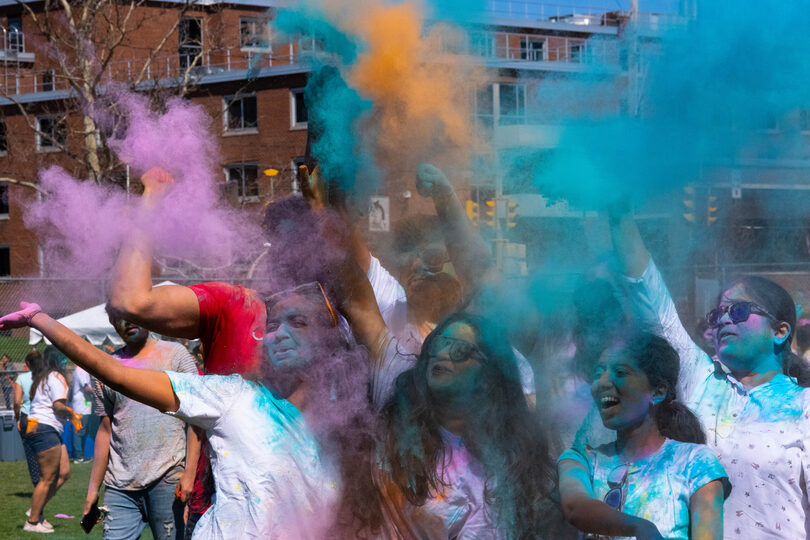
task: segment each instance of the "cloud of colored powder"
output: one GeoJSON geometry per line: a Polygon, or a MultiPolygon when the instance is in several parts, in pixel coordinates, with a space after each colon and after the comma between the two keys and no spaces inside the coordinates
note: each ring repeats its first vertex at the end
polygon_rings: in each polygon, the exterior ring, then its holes
{"type": "MultiPolygon", "coordinates": [[[[110,146],[129,167],[132,175],[136,177],[152,167],[162,167],[170,173],[174,181],[156,207],[148,210],[141,207],[139,198],[112,187],[79,180],[56,165],[40,172],[40,186],[51,194],[25,210],[25,226],[39,234],[49,271],[65,277],[102,277],[114,263],[117,250],[128,234],[137,229],[146,232],[154,241],[156,255],[180,259],[192,267],[211,269],[236,263],[239,257],[255,251],[259,230],[223,204],[217,170],[219,154],[208,116],[201,107],[180,99],[171,99],[165,105],[165,113],[153,110],[144,96],[121,92],[110,98],[105,105],[113,103],[120,112],[121,132],[110,140],[110,146]]],[[[106,107],[92,112],[102,126],[109,124],[112,120],[106,107]]]]}

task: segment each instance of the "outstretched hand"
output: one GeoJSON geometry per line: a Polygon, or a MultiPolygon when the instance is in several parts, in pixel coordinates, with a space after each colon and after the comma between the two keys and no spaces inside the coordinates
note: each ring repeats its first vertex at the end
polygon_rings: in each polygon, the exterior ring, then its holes
{"type": "Polygon", "coordinates": [[[24,301],[20,303],[21,310],[6,315],[0,318],[0,330],[9,330],[9,329],[26,327],[30,325],[30,321],[33,316],[42,311],[39,305],[35,303],[29,303],[24,301]]]}
{"type": "Polygon", "coordinates": [[[449,194],[452,190],[452,186],[444,173],[438,168],[433,165],[427,163],[418,165],[416,180],[416,188],[419,194],[424,197],[434,197],[449,194]]]}

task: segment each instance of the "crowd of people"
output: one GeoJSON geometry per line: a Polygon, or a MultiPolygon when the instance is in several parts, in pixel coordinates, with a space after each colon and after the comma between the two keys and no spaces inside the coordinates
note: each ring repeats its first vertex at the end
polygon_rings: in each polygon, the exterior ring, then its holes
{"type": "MultiPolygon", "coordinates": [[[[112,355],[89,344],[30,302],[0,319],[0,329],[35,327],[83,371],[74,376],[72,409],[66,405],[68,386],[60,369],[38,353],[28,354],[29,380],[18,379],[21,425],[35,489],[24,531],[52,533],[42,509],[69,476],[69,461],[60,437],[65,422],[93,409],[101,418],[83,515],[93,515],[104,483],[104,538],[136,538],[148,523],[155,538],[374,538],[433,539],[568,538],[712,539],[807,538],[810,534],[810,459],[806,456],[810,422],[810,373],[804,360],[791,351],[798,325],[795,302],[784,288],[764,278],[747,277],[731,282],[705,320],[712,344],[709,354],[688,335],[665,284],[631,216],[618,212],[608,216],[617,265],[613,278],[588,284],[574,294],[570,328],[541,323],[532,355],[556,349],[534,369],[510,339],[516,332],[492,314],[483,292],[499,280],[484,241],[470,225],[445,174],[425,164],[417,173],[417,191],[433,200],[437,217],[405,222],[397,235],[397,261],[387,270],[353,227],[345,201],[331,193],[289,197],[268,205],[264,225],[270,261],[256,289],[218,282],[152,287],[152,247],[147,235],[136,230],[120,248],[108,304],[110,319],[126,345],[112,355]],[[202,374],[183,346],[154,338],[150,333],[202,342],[202,374]]],[[[172,185],[167,173],[154,169],[143,176],[147,210],[172,185]]]]}

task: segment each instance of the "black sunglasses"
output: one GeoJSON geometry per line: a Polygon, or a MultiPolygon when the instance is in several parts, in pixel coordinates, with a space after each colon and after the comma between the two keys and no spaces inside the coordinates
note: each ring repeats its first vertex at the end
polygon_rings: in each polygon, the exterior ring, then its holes
{"type": "Polygon", "coordinates": [[[440,352],[447,349],[451,362],[460,362],[465,360],[475,353],[480,353],[480,349],[474,344],[464,340],[445,336],[438,336],[432,342],[429,349],[429,354],[434,357],[440,352]]]}
{"type": "Polygon", "coordinates": [[[735,324],[747,321],[751,314],[754,313],[765,316],[775,320],[777,319],[763,308],[752,302],[736,302],[729,305],[716,308],[707,313],[706,320],[709,326],[713,328],[719,326],[719,321],[727,311],[733,324],[735,324]]]}

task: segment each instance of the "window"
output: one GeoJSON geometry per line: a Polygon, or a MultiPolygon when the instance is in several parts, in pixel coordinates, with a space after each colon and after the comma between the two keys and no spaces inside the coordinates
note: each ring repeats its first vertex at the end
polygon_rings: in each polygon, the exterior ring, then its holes
{"type": "Polygon", "coordinates": [[[530,61],[541,61],[545,60],[544,52],[545,40],[540,38],[535,38],[526,36],[526,37],[521,39],[520,48],[521,46],[521,58],[530,61]]]}
{"type": "Polygon", "coordinates": [[[21,16],[8,16],[8,50],[19,53],[25,52],[24,41],[24,36],[22,32],[22,23],[21,16]]]}
{"type": "Polygon", "coordinates": [[[810,109],[801,109],[799,115],[799,127],[801,131],[810,131],[810,109]]]}
{"type": "Polygon", "coordinates": [[[470,54],[475,56],[490,57],[494,55],[494,37],[490,34],[486,32],[472,32],[470,35],[470,54]]]}
{"type": "Polygon", "coordinates": [[[298,50],[301,55],[311,55],[325,50],[325,46],[322,40],[318,39],[313,36],[303,37],[298,40],[298,50]]]}
{"type": "Polygon", "coordinates": [[[49,116],[41,116],[37,117],[37,150],[42,151],[58,151],[66,144],[67,130],[64,116],[47,115],[49,116]]]}
{"type": "Polygon", "coordinates": [[[307,127],[308,119],[308,113],[304,97],[304,89],[293,89],[291,92],[290,106],[291,104],[291,128],[303,128],[307,127]]]}
{"type": "Polygon", "coordinates": [[[46,92],[53,91],[55,87],[54,84],[54,70],[49,70],[42,73],[41,76],[41,91],[46,92]]]}
{"type": "Polygon", "coordinates": [[[227,96],[224,98],[225,114],[225,131],[235,132],[242,131],[253,130],[257,129],[257,99],[255,95],[247,95],[245,96],[227,96]]]}
{"type": "Polygon", "coordinates": [[[0,155],[6,155],[8,151],[7,131],[5,119],[0,119],[0,155]]]}
{"type": "Polygon", "coordinates": [[[270,50],[270,33],[268,20],[264,18],[240,18],[240,46],[243,48],[251,48],[265,50],[270,50]]]}
{"type": "Polygon", "coordinates": [[[499,122],[501,125],[520,124],[524,123],[525,119],[525,85],[519,84],[500,84],[499,93],[499,110],[500,118],[499,122]]]}
{"type": "Polygon", "coordinates": [[[201,66],[201,61],[197,59],[202,55],[203,37],[202,19],[196,18],[183,18],[180,23],[178,31],[179,43],[178,53],[179,55],[180,68],[184,70],[192,65],[201,66]]]}
{"type": "Polygon", "coordinates": [[[476,93],[475,98],[475,105],[476,117],[482,126],[488,130],[491,130],[494,126],[494,111],[493,88],[493,84],[487,84],[479,89],[476,93]]]}
{"type": "Polygon", "coordinates": [[[583,61],[584,47],[584,43],[571,43],[569,46],[569,61],[572,62],[579,63],[583,61]]]}
{"type": "Polygon", "coordinates": [[[254,163],[238,163],[229,165],[226,167],[227,181],[236,185],[236,192],[240,201],[258,201],[259,197],[258,172],[258,165],[254,163]]]}
{"type": "Polygon", "coordinates": [[[10,248],[6,245],[2,245],[0,248],[0,276],[11,276],[10,252],[10,248]]]}
{"type": "Polygon", "coordinates": [[[0,182],[0,219],[8,218],[9,213],[9,187],[7,182],[0,182]]]}

